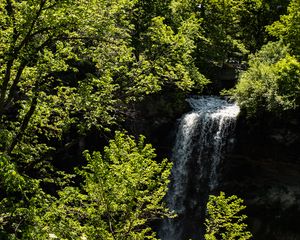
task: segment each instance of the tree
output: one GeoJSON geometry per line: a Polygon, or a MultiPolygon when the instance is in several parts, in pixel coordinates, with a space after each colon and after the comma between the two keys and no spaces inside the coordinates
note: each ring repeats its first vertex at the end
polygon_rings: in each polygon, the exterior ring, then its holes
{"type": "MultiPolygon", "coordinates": [[[[0,202],[2,212],[5,220],[1,227],[6,234],[17,237],[20,231],[32,224],[28,214],[32,209],[39,208],[48,199],[41,186],[49,183],[56,185],[58,176],[52,164],[54,148],[66,144],[62,140],[72,129],[83,135],[93,127],[103,129],[116,122],[116,106],[121,104],[116,98],[118,86],[112,82],[111,72],[116,73],[119,64],[114,64],[112,69],[110,62],[119,63],[128,56],[129,49],[124,41],[128,36],[126,32],[130,26],[120,13],[132,6],[128,1],[115,1],[113,5],[110,1],[74,1],[42,0],[22,1],[8,0],[0,2],[0,137],[0,153],[9,172],[1,171],[0,180],[5,183],[0,186],[1,191],[0,202]],[[105,64],[100,65],[100,60],[96,62],[98,58],[104,60],[105,64]],[[103,46],[107,52],[99,51],[103,46]],[[16,185],[15,180],[20,180],[20,184],[16,185]]],[[[123,111],[120,106],[118,110],[123,111]]]]}
{"type": "Polygon", "coordinates": [[[176,14],[175,20],[185,18],[189,15],[195,14],[200,21],[200,25],[199,38],[197,44],[197,48],[195,57],[197,65],[202,72],[206,72],[208,67],[216,66],[221,67],[225,64],[231,65],[233,62],[241,64],[241,62],[246,60],[249,53],[253,53],[268,41],[270,37],[264,28],[270,24],[279,19],[280,14],[285,13],[287,7],[288,1],[280,0],[254,0],[244,0],[240,1],[234,0],[204,0],[200,1],[188,0],[173,0],[171,3],[171,8],[176,14]]]}
{"type": "Polygon", "coordinates": [[[44,203],[47,203],[50,198],[40,189],[40,181],[20,174],[17,166],[8,155],[0,153],[0,184],[1,188],[0,209],[0,239],[26,239],[24,233],[29,228],[34,225],[36,213],[36,209],[40,208],[41,204],[45,207],[44,203]]]}
{"type": "Polygon", "coordinates": [[[247,226],[244,222],[247,216],[239,214],[246,207],[242,204],[243,200],[234,195],[227,197],[225,195],[222,191],[219,196],[210,195],[207,205],[207,210],[206,229],[205,240],[221,240],[219,239],[227,240],[232,240],[236,239],[243,240],[249,239],[252,237],[251,233],[247,230],[247,226]]]}
{"type": "Polygon", "coordinates": [[[285,111],[297,109],[300,103],[300,82],[299,78],[300,74],[299,47],[300,32],[298,23],[300,19],[299,8],[299,1],[291,1],[288,7],[288,11],[286,15],[282,15],[279,20],[267,27],[268,33],[282,40],[275,42],[270,42],[265,45],[254,55],[250,56],[249,61],[249,68],[240,74],[239,81],[236,86],[231,92],[233,99],[237,100],[240,106],[247,112],[248,116],[254,116],[264,112],[269,112],[273,114],[280,115],[285,111]]]}
{"type": "Polygon", "coordinates": [[[199,7],[200,17],[203,19],[202,24],[204,37],[198,47],[200,53],[202,58],[207,58],[206,61],[217,65],[222,66],[229,58],[240,59],[242,55],[246,54],[248,50],[242,40],[241,35],[241,20],[243,13],[245,10],[245,5],[244,1],[229,0],[223,1],[218,0],[208,1],[202,0],[198,6],[199,7]]]}
{"type": "Polygon", "coordinates": [[[3,231],[16,237],[26,228],[30,228],[34,221],[28,217],[28,211],[38,212],[42,205],[49,206],[57,190],[61,189],[60,180],[65,173],[60,174],[54,166],[53,161],[62,161],[54,158],[58,152],[63,152],[89,133],[95,130],[101,133],[109,131],[129,115],[130,107],[145,96],[159,91],[168,84],[182,90],[190,90],[195,87],[201,89],[207,81],[194,65],[193,55],[197,33],[197,21],[193,19],[179,24],[174,30],[169,27],[168,22],[158,15],[168,11],[168,3],[159,1],[117,0],[96,1],[92,0],[21,0],[4,0],[0,4],[0,153],[6,158],[5,162],[14,169],[8,173],[1,171],[0,179],[8,185],[1,185],[0,203],[6,220],[2,227],[3,231]],[[15,193],[6,190],[16,186],[10,174],[14,173],[35,187],[22,187],[15,193]],[[16,197],[16,195],[22,196],[26,188],[26,197],[16,197]],[[20,213],[17,217],[13,216],[16,211],[20,213]]]}
{"type": "Polygon", "coordinates": [[[134,90],[136,93],[143,92],[150,94],[160,91],[165,86],[171,86],[184,91],[189,91],[193,89],[200,91],[209,82],[199,71],[195,66],[194,55],[199,33],[199,21],[193,14],[179,21],[174,20],[176,17],[173,11],[170,11],[170,1],[149,1],[139,0],[135,6],[135,13],[131,21],[134,25],[134,29],[132,34],[134,58],[132,67],[127,74],[129,78],[135,81],[137,87],[131,89],[131,95],[134,95],[134,90]]]}
{"type": "Polygon", "coordinates": [[[160,78],[162,83],[168,85],[175,84],[178,88],[183,90],[202,89],[204,85],[208,83],[207,79],[201,74],[194,64],[193,51],[195,48],[195,42],[198,31],[198,20],[192,17],[182,22],[180,26],[176,30],[177,33],[169,26],[164,23],[164,17],[157,17],[152,19],[152,24],[144,35],[144,39],[147,43],[149,47],[145,49],[143,55],[144,59],[144,64],[147,64],[149,67],[148,71],[152,73],[157,83],[160,78]]]}
{"type": "Polygon", "coordinates": [[[269,41],[274,39],[269,35],[269,33],[266,29],[266,27],[279,19],[281,15],[286,13],[287,7],[290,1],[280,0],[244,0],[244,11],[240,15],[240,31],[241,40],[245,45],[246,49],[247,49],[252,53],[256,52],[259,49],[269,41]]]}
{"type": "Polygon", "coordinates": [[[299,24],[300,20],[300,11],[299,13],[300,6],[300,2],[297,0],[292,0],[289,5],[288,8],[288,13],[285,15],[280,16],[280,20],[275,22],[267,28],[268,32],[272,35],[278,38],[282,38],[284,40],[285,44],[289,44],[293,52],[298,58],[299,61],[300,53],[300,28],[299,24]]]}
{"type": "Polygon", "coordinates": [[[37,129],[35,134],[46,135],[47,138],[58,137],[73,124],[77,125],[82,132],[94,126],[102,129],[116,121],[116,115],[120,115],[114,109],[122,103],[114,98],[119,87],[112,79],[117,73],[125,62],[130,60],[131,51],[126,42],[130,28],[129,24],[121,13],[127,10],[132,6],[131,1],[115,1],[111,6],[111,1],[103,1],[99,3],[92,1],[37,1],[8,1],[1,3],[1,19],[4,19],[1,26],[0,45],[0,59],[1,63],[0,80],[1,87],[0,96],[0,110],[2,123],[7,127],[5,118],[13,112],[17,112],[12,119],[7,119],[11,123],[15,122],[20,128],[12,126],[11,130],[15,136],[12,142],[8,143],[7,151],[12,152],[26,133],[28,128],[37,129]],[[81,121],[75,121],[74,115],[81,117],[81,121]],[[79,76],[78,72],[84,69],[84,73],[79,76]]]}
{"type": "Polygon", "coordinates": [[[131,137],[123,133],[117,132],[114,140],[110,141],[109,146],[104,148],[104,153],[96,152],[92,154],[86,151],[84,154],[88,163],[79,173],[83,179],[83,184],[79,187],[67,187],[59,192],[59,198],[51,204],[46,206],[35,219],[35,224],[31,228],[30,239],[48,239],[50,233],[62,239],[80,239],[80,237],[85,236],[89,239],[141,239],[156,239],[155,234],[151,228],[151,223],[156,219],[166,216],[170,216],[169,211],[162,202],[167,190],[167,186],[169,182],[168,178],[170,174],[171,164],[164,160],[159,163],[153,159],[157,157],[151,145],[144,143],[144,137],[141,136],[137,142],[131,137]]]}
{"type": "Polygon", "coordinates": [[[194,39],[196,34],[195,23],[183,23],[176,35],[160,18],[152,19],[159,12],[155,6],[156,2],[148,3],[142,1],[122,0],[96,2],[91,0],[79,1],[43,1],[21,1],[8,0],[0,4],[1,31],[0,40],[0,120],[1,128],[9,131],[12,136],[10,142],[6,142],[5,151],[10,153],[19,148],[25,148],[24,143],[39,143],[39,148],[46,150],[47,143],[41,142],[39,136],[48,140],[61,139],[63,134],[71,128],[75,129],[83,135],[92,128],[107,130],[112,125],[123,119],[128,106],[134,101],[141,98],[145,95],[160,91],[165,84],[174,85],[184,90],[196,87],[201,88],[207,81],[198,71],[194,65],[192,55],[195,44],[194,39]],[[147,16],[142,22],[135,20],[134,14],[140,7],[147,16]],[[171,49],[162,57],[157,57],[168,45],[171,49]],[[154,11],[148,16],[145,12],[148,8],[154,11]],[[138,38],[134,32],[139,31],[138,38]],[[141,23],[144,27],[140,31],[141,23]],[[188,31],[189,26],[193,28],[188,31]],[[146,43],[141,47],[142,42],[146,43]]]}
{"type": "Polygon", "coordinates": [[[282,42],[270,42],[249,59],[249,68],[240,74],[239,81],[235,87],[230,93],[233,94],[232,98],[236,100],[243,109],[247,112],[248,116],[254,116],[265,111],[280,115],[285,111],[295,109],[299,106],[300,86],[300,63],[295,57],[289,53],[290,51],[288,47],[284,46],[282,42]]]}

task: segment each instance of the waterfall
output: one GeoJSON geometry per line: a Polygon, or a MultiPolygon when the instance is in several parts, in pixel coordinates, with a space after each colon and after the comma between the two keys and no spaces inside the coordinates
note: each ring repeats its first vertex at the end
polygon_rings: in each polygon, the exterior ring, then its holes
{"type": "Polygon", "coordinates": [[[173,164],[171,184],[167,196],[167,206],[179,216],[175,220],[166,220],[162,225],[161,230],[159,235],[162,240],[173,240],[200,239],[199,233],[202,221],[201,215],[205,210],[204,208],[208,194],[217,188],[219,183],[219,178],[218,169],[220,166],[221,160],[230,136],[235,126],[236,119],[239,112],[239,108],[236,104],[230,103],[218,97],[201,97],[186,99],[193,110],[182,117],[176,135],[176,141],[173,150],[172,156],[173,164]]]}

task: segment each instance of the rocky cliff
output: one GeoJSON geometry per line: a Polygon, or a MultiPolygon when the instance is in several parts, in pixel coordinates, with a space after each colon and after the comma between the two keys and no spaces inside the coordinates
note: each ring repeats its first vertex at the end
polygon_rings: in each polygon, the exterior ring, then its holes
{"type": "Polygon", "coordinates": [[[271,116],[264,116],[263,118],[250,121],[241,117],[236,128],[236,141],[234,150],[225,157],[222,171],[223,179],[222,186],[219,188],[229,194],[235,194],[244,199],[247,206],[246,213],[249,217],[248,221],[255,240],[300,240],[300,234],[299,222],[300,214],[300,122],[299,113],[288,114],[279,120],[271,116]]]}

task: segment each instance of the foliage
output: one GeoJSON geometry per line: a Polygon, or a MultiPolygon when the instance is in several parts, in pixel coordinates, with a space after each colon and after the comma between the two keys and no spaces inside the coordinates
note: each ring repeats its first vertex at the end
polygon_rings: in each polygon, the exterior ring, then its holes
{"type": "Polygon", "coordinates": [[[232,0],[188,1],[184,0],[174,1],[173,8],[182,16],[186,16],[188,12],[196,13],[197,17],[201,20],[201,27],[200,38],[197,45],[197,55],[195,56],[200,65],[199,66],[204,72],[208,65],[216,65],[221,67],[225,64],[234,62],[239,64],[246,59],[249,52],[254,52],[258,49],[270,39],[264,27],[279,19],[280,14],[284,14],[289,1],[279,0],[232,0]]]}
{"type": "Polygon", "coordinates": [[[19,111],[19,118],[13,120],[23,127],[21,135],[25,134],[32,123],[39,133],[48,137],[60,137],[63,130],[67,130],[70,124],[76,124],[81,132],[88,130],[93,126],[103,128],[115,122],[117,113],[113,110],[121,103],[115,97],[119,86],[113,82],[113,77],[120,68],[130,57],[131,50],[125,40],[129,37],[128,33],[131,28],[130,24],[121,13],[133,6],[129,1],[115,1],[113,5],[108,1],[97,2],[89,0],[85,1],[8,1],[1,14],[1,18],[7,19],[1,30],[0,49],[1,64],[2,68],[0,81],[1,85],[0,112],[5,115],[12,111],[19,111]],[[88,61],[94,70],[86,69],[84,75],[79,79],[75,74],[83,68],[79,65],[88,61]],[[61,77],[67,74],[74,74],[74,78],[68,79],[61,77]],[[74,118],[74,114],[81,117],[80,121],[74,118]],[[55,109],[51,113],[48,109],[55,109]]]}
{"type": "Polygon", "coordinates": [[[271,38],[266,30],[266,26],[270,25],[275,21],[279,19],[279,16],[285,13],[288,5],[290,1],[280,0],[244,0],[244,8],[241,14],[240,27],[240,36],[242,36],[241,41],[245,44],[246,48],[252,53],[256,52],[260,48],[269,41],[271,40],[271,38]]]}
{"type": "Polygon", "coordinates": [[[199,20],[193,14],[179,22],[176,21],[173,12],[169,10],[168,1],[152,1],[146,2],[141,0],[136,3],[135,11],[139,13],[132,20],[134,27],[134,32],[132,36],[134,47],[133,51],[135,56],[132,67],[127,75],[131,79],[135,82],[136,88],[129,89],[130,95],[141,93],[151,94],[159,91],[165,86],[175,86],[184,91],[188,91],[194,89],[201,90],[208,81],[199,71],[195,66],[193,54],[194,54],[199,33],[199,20]]]}
{"type": "Polygon", "coordinates": [[[227,240],[231,240],[235,239],[244,240],[252,238],[251,232],[247,231],[247,226],[244,222],[247,216],[239,214],[246,207],[243,205],[243,200],[234,195],[227,197],[225,195],[222,191],[219,196],[210,195],[207,205],[207,210],[206,229],[205,240],[221,240],[219,239],[227,240]]]}
{"type": "Polygon", "coordinates": [[[200,1],[199,5],[200,17],[203,18],[202,25],[206,41],[201,42],[201,45],[199,45],[199,50],[202,57],[208,58],[209,61],[214,63],[217,65],[221,65],[230,58],[237,57],[242,54],[246,54],[247,50],[245,46],[240,37],[241,33],[241,18],[245,10],[245,6],[244,1],[230,0],[223,1],[217,0],[210,1],[200,1]]]}
{"type": "Polygon", "coordinates": [[[160,163],[154,160],[156,156],[151,145],[144,143],[144,137],[141,136],[137,142],[131,137],[123,133],[117,132],[114,140],[110,141],[109,146],[104,148],[104,153],[95,152],[91,154],[87,151],[84,153],[88,163],[79,173],[84,180],[81,187],[72,187],[68,186],[59,192],[59,199],[46,207],[43,214],[37,217],[35,227],[31,229],[30,239],[48,239],[50,233],[62,239],[79,239],[84,236],[88,239],[156,239],[150,225],[153,220],[165,216],[171,216],[162,202],[162,200],[167,190],[168,179],[170,172],[171,164],[164,160],[160,163]]]}
{"type": "MultiPolygon", "coordinates": [[[[104,135],[130,116],[136,103],[151,94],[157,93],[164,89],[175,89],[182,94],[201,91],[208,82],[204,74],[207,64],[219,66],[235,58],[240,60],[253,48],[260,46],[253,33],[259,33],[265,43],[264,26],[279,18],[278,3],[285,9],[286,1],[214,0],[209,1],[183,0],[100,0],[0,0],[0,201],[0,238],[17,239],[46,239],[57,236],[63,239],[76,239],[88,237],[96,239],[133,239],[156,238],[149,226],[154,218],[169,214],[161,203],[166,190],[170,165],[165,162],[155,163],[153,150],[141,137],[137,144],[132,138],[119,132],[102,154],[86,152],[87,167],[75,174],[74,183],[71,176],[55,167],[52,160],[65,162],[57,156],[71,145],[79,145],[79,139],[87,138],[90,132],[104,135]],[[84,180],[82,186],[77,182],[84,180]]],[[[291,46],[291,51],[278,43],[270,43],[250,59],[250,69],[241,74],[241,80],[234,91],[234,97],[251,114],[263,106],[271,112],[297,108],[299,104],[299,12],[299,3],[293,0],[289,6],[288,13],[268,28],[269,32],[291,46]]]]}
{"type": "MultiPolygon", "coordinates": [[[[94,58],[104,59],[108,62],[116,59],[125,52],[119,49],[124,49],[123,41],[128,35],[124,29],[125,25],[130,28],[129,23],[122,19],[120,13],[131,6],[128,1],[115,1],[116,5],[111,5],[111,1],[102,1],[98,3],[94,1],[59,1],[55,0],[47,1],[22,1],[9,0],[1,1],[0,8],[0,108],[0,149],[2,169],[1,174],[1,220],[1,228],[11,239],[19,237],[20,230],[34,225],[34,211],[43,205],[47,206],[46,195],[40,186],[48,186],[56,181],[57,176],[51,163],[55,144],[61,141],[71,128],[76,129],[81,135],[93,126],[97,128],[103,128],[116,121],[114,108],[117,103],[114,95],[116,88],[112,81],[112,76],[87,69],[83,75],[77,76],[82,69],[83,63],[90,61],[96,70],[94,58]],[[96,56],[98,46],[100,48],[109,41],[113,42],[105,48],[111,54],[108,59],[104,54],[96,56]],[[88,72],[95,77],[87,77],[88,72]],[[71,78],[63,77],[71,74],[71,78]],[[121,54],[116,56],[117,52],[121,54]]],[[[112,69],[107,67],[100,66],[101,70],[105,73],[112,69]]]]}
{"type": "MultiPolygon", "coordinates": [[[[0,154],[0,181],[1,187],[0,210],[0,235],[1,239],[19,239],[18,236],[22,236],[23,232],[34,224],[35,209],[41,207],[40,202],[46,203],[49,198],[41,190],[39,186],[39,181],[23,175],[19,173],[16,165],[12,162],[10,157],[0,154]]],[[[44,203],[42,207],[46,207],[44,203]]]]}
{"type": "Polygon", "coordinates": [[[164,23],[162,17],[155,17],[159,12],[155,2],[147,4],[143,1],[121,0],[96,2],[91,0],[79,1],[9,1],[1,4],[1,18],[3,22],[1,26],[0,45],[0,108],[2,128],[8,130],[13,137],[4,150],[11,152],[26,142],[34,145],[49,144],[41,140],[40,136],[48,141],[58,140],[73,127],[82,135],[94,128],[107,131],[110,126],[119,122],[126,116],[127,109],[133,101],[140,99],[145,95],[157,92],[166,84],[174,85],[183,90],[190,90],[195,87],[200,89],[207,81],[194,65],[192,55],[195,45],[195,37],[197,33],[197,21],[184,22],[179,26],[177,35],[164,23]],[[140,22],[136,21],[136,11],[142,8],[145,15],[147,8],[157,12],[151,12],[148,18],[143,19],[145,27],[141,29],[137,37],[134,33],[139,27],[140,22]],[[162,52],[166,52],[163,56],[159,56],[162,52]],[[133,47],[131,41],[136,44],[133,47]],[[166,47],[171,50],[165,51],[166,47]]]}
{"type": "Polygon", "coordinates": [[[152,24],[145,36],[145,41],[149,42],[150,48],[146,49],[145,54],[149,60],[151,66],[158,78],[169,83],[174,82],[177,87],[184,90],[185,89],[200,88],[207,83],[207,79],[201,74],[195,66],[192,55],[195,48],[195,42],[198,30],[199,23],[196,18],[192,17],[181,23],[181,25],[177,30],[177,34],[175,34],[171,27],[170,27],[163,23],[164,19],[161,17],[157,17],[152,19],[152,24]]]}
{"type": "Polygon", "coordinates": [[[282,42],[270,43],[266,45],[257,53],[250,58],[249,64],[249,68],[245,71],[241,73],[239,81],[234,90],[230,91],[234,99],[238,101],[239,105],[246,111],[249,116],[253,116],[261,111],[268,111],[277,114],[283,113],[283,111],[297,108],[299,104],[300,88],[300,63],[294,56],[290,55],[287,47],[282,44],[282,42]]]}
{"type": "Polygon", "coordinates": [[[281,114],[287,110],[294,110],[299,106],[300,100],[299,96],[300,82],[299,41],[300,37],[299,24],[299,1],[291,1],[288,7],[288,14],[280,16],[280,20],[267,27],[268,32],[274,36],[283,39],[278,42],[270,42],[264,46],[255,55],[250,57],[248,70],[240,74],[239,81],[234,90],[232,90],[233,98],[238,101],[241,107],[244,108],[249,116],[253,116],[265,111],[277,114],[281,114]]]}
{"type": "Polygon", "coordinates": [[[289,5],[288,8],[288,13],[285,15],[281,16],[279,21],[274,22],[271,26],[268,26],[267,30],[274,36],[279,37],[277,38],[282,38],[286,44],[289,44],[295,55],[300,56],[300,28],[299,24],[300,20],[300,2],[297,0],[291,0],[289,5]]]}
{"type": "MultiPolygon", "coordinates": [[[[180,37],[190,43],[181,42],[180,48],[173,47],[172,54],[166,55],[164,59],[155,61],[153,54],[144,54],[150,46],[146,44],[143,49],[144,59],[140,60],[133,57],[135,48],[131,43],[134,38],[134,32],[138,26],[132,19],[140,1],[125,0],[103,1],[84,0],[72,1],[9,0],[0,2],[0,137],[1,171],[1,230],[12,239],[31,232],[36,226],[34,218],[45,214],[45,208],[52,206],[53,196],[47,195],[44,191],[54,194],[61,186],[61,178],[52,163],[58,146],[64,149],[75,141],[78,135],[85,136],[92,130],[109,131],[113,125],[119,122],[125,117],[132,102],[148,94],[159,91],[166,82],[161,75],[176,76],[175,80],[169,78],[168,83],[186,89],[196,85],[192,81],[196,80],[195,68],[190,69],[192,62],[193,37],[185,37],[186,32],[182,31],[180,37]],[[195,75],[184,78],[184,84],[173,72],[174,68],[178,72],[182,70],[185,75],[195,75]],[[156,66],[172,66],[157,74],[154,70],[152,64],[156,66]],[[165,64],[172,61],[170,65],[165,64]]],[[[144,31],[155,32],[151,28],[153,11],[147,21],[144,31]]],[[[154,44],[159,47],[165,44],[158,34],[154,44]]],[[[33,240],[34,234],[26,237],[33,240]]],[[[149,7],[145,1],[142,6],[149,7]]],[[[61,204],[62,198],[56,204],[61,204]]],[[[161,31],[161,35],[167,34],[161,31]]],[[[176,35],[170,32],[170,36],[176,35]]]]}

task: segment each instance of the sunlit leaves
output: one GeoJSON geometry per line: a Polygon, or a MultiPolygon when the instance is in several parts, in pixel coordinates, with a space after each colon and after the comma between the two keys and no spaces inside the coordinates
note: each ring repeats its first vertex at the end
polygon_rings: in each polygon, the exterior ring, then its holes
{"type": "Polygon", "coordinates": [[[248,50],[243,42],[241,38],[242,33],[241,20],[243,13],[245,10],[245,1],[229,0],[224,1],[216,0],[210,1],[200,1],[197,5],[199,14],[202,19],[203,37],[201,43],[198,47],[200,56],[200,58],[204,58],[206,62],[213,63],[220,66],[230,58],[240,58],[244,54],[246,54],[248,50]]]}
{"type": "Polygon", "coordinates": [[[113,98],[114,95],[118,88],[118,85],[114,84],[111,76],[109,72],[103,74],[100,79],[92,75],[79,83],[78,92],[76,102],[76,111],[83,114],[79,116],[81,116],[82,120],[78,119],[78,123],[79,131],[83,132],[93,127],[96,127],[100,129],[104,129],[110,125],[116,123],[117,120],[115,116],[119,116],[118,111],[122,111],[122,106],[118,100],[113,98]]]}
{"type": "Polygon", "coordinates": [[[297,0],[292,0],[289,5],[287,15],[285,15],[281,16],[280,20],[276,22],[269,26],[268,26],[267,30],[274,36],[278,37],[279,38],[283,38],[286,44],[290,44],[292,49],[293,50],[295,54],[300,55],[300,23],[299,25],[300,19],[300,2],[297,0]]]}
{"type": "Polygon", "coordinates": [[[222,191],[219,196],[210,195],[207,205],[207,210],[206,229],[205,240],[244,240],[251,239],[252,235],[248,230],[247,232],[247,226],[244,222],[246,216],[240,213],[246,207],[243,205],[243,200],[234,195],[232,196],[226,197],[222,191]]]}
{"type": "Polygon", "coordinates": [[[87,167],[86,178],[85,190],[89,193],[89,199],[100,207],[99,212],[102,212],[108,216],[108,222],[115,231],[109,234],[115,234],[115,238],[136,239],[146,239],[146,236],[152,235],[149,228],[147,228],[145,224],[161,215],[167,213],[163,206],[161,206],[161,202],[167,189],[168,179],[170,171],[170,165],[165,160],[160,164],[153,160],[156,155],[151,145],[144,143],[144,137],[140,138],[139,142],[135,143],[134,139],[122,133],[117,133],[115,139],[111,141],[109,147],[105,147],[103,157],[97,152],[91,156],[86,153],[86,156],[89,163],[87,167]],[[141,232],[144,234],[138,237],[141,232]]]}
{"type": "Polygon", "coordinates": [[[183,22],[181,26],[177,29],[177,33],[174,32],[172,28],[164,23],[164,18],[160,17],[153,18],[152,23],[144,38],[150,47],[144,51],[144,58],[151,63],[152,67],[149,71],[162,80],[162,84],[174,84],[183,90],[189,90],[196,87],[200,88],[208,82],[203,75],[199,73],[194,64],[192,55],[196,46],[194,45],[197,38],[199,23],[197,19],[192,16],[192,17],[183,22]]]}
{"type": "Polygon", "coordinates": [[[42,194],[39,188],[39,181],[30,178],[21,174],[15,163],[13,163],[11,158],[0,153],[0,174],[1,192],[2,196],[0,200],[0,233],[2,233],[9,229],[8,233],[0,236],[7,237],[10,239],[17,239],[16,236],[22,232],[22,228],[31,221],[34,217],[34,215],[30,208],[24,203],[29,202],[36,202],[39,197],[39,203],[42,198],[42,194]],[[13,200],[18,197],[18,202],[13,200]],[[11,197],[4,197],[8,194],[11,197]]]}
{"type": "Polygon", "coordinates": [[[300,75],[300,66],[299,62],[295,57],[290,55],[287,47],[282,44],[282,42],[275,42],[266,45],[256,54],[249,60],[249,69],[241,74],[240,79],[233,92],[233,98],[238,101],[239,105],[247,111],[248,115],[252,116],[262,111],[267,111],[279,114],[286,110],[289,110],[297,108],[299,104],[299,93],[300,83],[299,79],[300,75]]]}
{"type": "Polygon", "coordinates": [[[171,165],[164,159],[160,164],[154,160],[156,155],[151,145],[144,143],[144,136],[137,141],[133,138],[123,133],[117,132],[114,140],[111,140],[109,146],[104,148],[104,153],[96,152],[92,154],[85,152],[85,156],[89,164],[84,169],[79,171],[84,180],[81,188],[66,187],[63,191],[60,191],[58,201],[54,203],[46,210],[44,214],[37,218],[38,226],[45,235],[39,239],[47,239],[48,234],[54,234],[62,239],[79,238],[84,235],[89,239],[141,239],[156,239],[155,235],[149,225],[153,220],[170,214],[161,202],[166,192],[171,165]]]}

